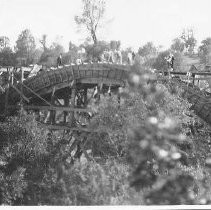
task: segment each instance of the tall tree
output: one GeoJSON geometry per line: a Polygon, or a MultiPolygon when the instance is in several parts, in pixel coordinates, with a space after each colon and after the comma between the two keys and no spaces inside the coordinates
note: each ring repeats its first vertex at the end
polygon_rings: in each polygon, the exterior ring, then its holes
{"type": "Polygon", "coordinates": [[[7,47],[4,47],[0,52],[0,66],[12,66],[16,64],[16,56],[14,52],[13,52],[11,48],[7,47]]]}
{"type": "Polygon", "coordinates": [[[44,51],[48,50],[47,49],[46,44],[47,40],[46,42],[47,36],[46,34],[43,34],[41,39],[39,40],[42,46],[44,51]]]}
{"type": "Polygon", "coordinates": [[[22,31],[18,38],[18,40],[16,42],[16,48],[17,56],[22,59],[26,59],[26,63],[27,65],[32,62],[33,62],[33,54],[35,50],[36,46],[35,44],[35,40],[29,29],[24,29],[26,30],[22,31]]]}
{"type": "Polygon", "coordinates": [[[105,50],[105,49],[109,49],[109,44],[107,42],[103,41],[98,41],[98,43],[96,44],[90,44],[85,46],[85,48],[88,60],[97,61],[101,61],[101,57],[102,55],[105,50]]]}
{"type": "Polygon", "coordinates": [[[111,42],[110,40],[110,48],[113,50],[119,50],[120,46],[121,46],[121,42],[119,41],[112,40],[111,42]]]}
{"type": "Polygon", "coordinates": [[[5,49],[3,48],[8,48],[9,46],[10,41],[8,37],[4,36],[0,36],[0,50],[5,49]]]}
{"type": "Polygon", "coordinates": [[[184,28],[182,35],[181,34],[181,39],[184,40],[185,46],[189,54],[193,54],[195,46],[196,46],[197,41],[194,36],[194,32],[193,29],[187,29],[185,30],[184,28]]]}
{"type": "Polygon", "coordinates": [[[154,56],[156,54],[157,50],[157,49],[152,42],[147,42],[146,44],[139,48],[138,53],[139,55],[143,57],[147,57],[154,56]]]}
{"type": "Polygon", "coordinates": [[[201,63],[208,64],[206,63],[211,63],[211,37],[209,37],[203,40],[202,41],[200,46],[199,47],[199,54],[201,62],[201,63]]]}
{"type": "Polygon", "coordinates": [[[73,43],[70,41],[69,44],[69,49],[68,54],[70,63],[72,63],[77,59],[78,55],[78,53],[77,53],[79,48],[73,43]]]}
{"type": "Polygon", "coordinates": [[[96,34],[100,24],[104,16],[105,10],[105,1],[103,0],[82,0],[83,6],[83,10],[81,15],[79,16],[75,16],[75,20],[76,24],[80,27],[84,27],[87,29],[91,36],[94,43],[95,44],[97,44],[97,36],[96,34]]]}
{"type": "Polygon", "coordinates": [[[40,58],[40,59],[39,63],[44,65],[51,66],[52,66],[56,65],[56,61],[58,56],[62,53],[62,54],[64,53],[64,49],[62,45],[60,43],[54,42],[53,42],[50,47],[51,48],[47,48],[46,51],[43,52],[40,58]]]}
{"type": "Polygon", "coordinates": [[[177,52],[181,52],[182,53],[183,52],[185,47],[185,43],[179,38],[175,38],[177,39],[174,39],[172,45],[171,44],[171,49],[177,52]]]}

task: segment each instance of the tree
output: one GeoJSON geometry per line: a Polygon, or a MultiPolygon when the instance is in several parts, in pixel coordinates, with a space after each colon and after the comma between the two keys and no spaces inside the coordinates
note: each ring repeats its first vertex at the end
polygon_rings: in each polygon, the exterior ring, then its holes
{"type": "Polygon", "coordinates": [[[16,64],[16,56],[14,52],[13,52],[11,48],[7,47],[3,48],[0,52],[0,65],[3,66],[12,66],[16,64]]]}
{"type": "Polygon", "coordinates": [[[40,58],[40,61],[39,62],[44,65],[51,66],[56,65],[56,61],[58,56],[60,55],[58,54],[62,54],[64,53],[64,49],[62,45],[56,42],[53,42],[51,46],[49,47],[51,48],[46,48],[46,49],[42,54],[40,58]]]}
{"type": "Polygon", "coordinates": [[[55,42],[54,41],[50,47],[50,50],[54,51],[55,55],[58,56],[60,56],[58,55],[64,53],[64,51],[65,51],[63,46],[59,43],[55,42]]]}
{"type": "Polygon", "coordinates": [[[209,37],[204,40],[202,40],[201,45],[200,47],[199,45],[199,54],[201,62],[205,64],[208,63],[209,63],[211,56],[211,37],[209,37]]]}
{"type": "Polygon", "coordinates": [[[119,41],[112,40],[111,42],[110,40],[110,48],[113,50],[119,50],[120,46],[121,46],[121,42],[119,41]]]}
{"type": "Polygon", "coordinates": [[[157,50],[153,43],[151,42],[147,42],[146,44],[139,48],[138,53],[140,56],[145,57],[150,57],[156,55],[157,50]]]}
{"type": "Polygon", "coordinates": [[[22,31],[18,38],[18,40],[16,42],[16,49],[17,55],[19,58],[23,58],[26,59],[26,65],[27,65],[33,62],[33,54],[35,50],[36,46],[35,44],[35,40],[29,29],[24,29],[26,30],[22,31]]]}
{"type": "Polygon", "coordinates": [[[44,51],[46,51],[47,47],[46,48],[46,43],[47,35],[45,34],[41,36],[43,37],[40,39],[40,42],[42,46],[44,51]]]}
{"type": "Polygon", "coordinates": [[[199,46],[199,51],[203,53],[204,54],[208,54],[209,52],[209,51],[211,44],[211,37],[210,37],[206,38],[206,39],[201,41],[201,46],[199,46]]]}
{"type": "Polygon", "coordinates": [[[0,50],[1,50],[5,48],[9,47],[9,42],[10,42],[9,38],[5,36],[1,36],[0,39],[0,50]]]}
{"type": "Polygon", "coordinates": [[[100,23],[104,16],[105,10],[105,1],[103,0],[82,0],[83,6],[83,10],[81,16],[75,16],[75,20],[76,24],[80,27],[82,26],[86,28],[90,34],[95,45],[96,43],[97,45],[97,36],[96,34],[99,27],[100,23]]]}
{"type": "Polygon", "coordinates": [[[88,60],[97,61],[101,60],[101,57],[103,53],[106,50],[104,49],[109,49],[109,44],[104,41],[98,41],[98,43],[96,44],[89,44],[85,46],[85,48],[88,60]]]}
{"type": "Polygon", "coordinates": [[[15,65],[16,61],[15,63],[15,56],[16,58],[15,54],[9,46],[10,41],[8,37],[4,36],[1,36],[0,39],[0,65],[3,66],[10,66],[15,65]]]}
{"type": "Polygon", "coordinates": [[[152,67],[158,70],[162,70],[164,71],[168,69],[167,63],[165,59],[165,56],[166,58],[169,54],[169,51],[162,51],[164,52],[160,52],[157,57],[152,67]]]}
{"type": "Polygon", "coordinates": [[[196,46],[197,40],[195,39],[193,29],[186,29],[188,30],[183,30],[183,32],[181,36],[181,39],[184,40],[185,44],[185,46],[187,50],[190,55],[193,54],[195,46],[196,46]]]}
{"type": "Polygon", "coordinates": [[[71,63],[73,63],[78,57],[78,47],[70,41],[69,44],[69,49],[68,54],[70,62],[71,63]]]}
{"type": "Polygon", "coordinates": [[[33,63],[39,63],[39,61],[43,53],[43,50],[39,48],[40,49],[35,49],[34,53],[33,54],[33,63]]]}
{"type": "Polygon", "coordinates": [[[183,52],[185,48],[185,44],[180,38],[176,38],[175,40],[174,38],[172,45],[171,44],[171,49],[177,52],[181,52],[182,53],[183,52]]]}
{"type": "MultiPolygon", "coordinates": [[[[153,64],[152,63],[152,68],[154,68],[158,70],[164,71],[168,70],[167,62],[165,58],[166,57],[169,55],[169,51],[167,49],[166,51],[160,52],[156,58],[153,64]]],[[[174,53],[174,55],[175,60],[174,63],[174,69],[177,71],[184,71],[185,67],[184,59],[184,55],[181,54],[183,53],[178,52],[174,53]]]]}

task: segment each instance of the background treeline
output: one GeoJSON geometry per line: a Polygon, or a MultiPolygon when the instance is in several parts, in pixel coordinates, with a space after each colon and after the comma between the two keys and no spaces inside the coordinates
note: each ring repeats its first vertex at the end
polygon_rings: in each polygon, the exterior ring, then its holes
{"type": "MultiPolygon", "coordinates": [[[[39,44],[36,46],[35,38],[27,28],[18,36],[15,46],[11,47],[9,38],[4,36],[0,36],[0,66],[8,66],[21,65],[28,66],[31,64],[38,64],[50,66],[56,65],[56,59],[62,52],[63,64],[68,64],[75,63],[77,58],[83,58],[85,61],[94,60],[102,55],[105,50],[121,50],[122,53],[123,63],[127,63],[127,56],[128,52],[132,52],[133,48],[121,49],[121,48],[121,42],[117,40],[109,41],[111,42],[99,41],[93,43],[86,41],[78,46],[70,41],[67,52],[65,52],[64,47],[58,42],[48,43],[47,39],[47,35],[43,35],[39,40],[39,44]]],[[[163,51],[161,46],[155,46],[151,41],[142,46],[141,45],[136,53],[136,62],[152,66],[157,69],[167,68],[165,58],[170,51],[174,53],[176,63],[175,64],[176,69],[180,70],[185,67],[183,65],[184,56],[196,57],[199,58],[202,64],[210,64],[211,48],[211,38],[207,38],[201,42],[201,44],[196,50],[196,45],[197,41],[194,36],[193,30],[187,28],[181,35],[181,36],[173,40],[171,47],[167,50],[163,51]]]]}

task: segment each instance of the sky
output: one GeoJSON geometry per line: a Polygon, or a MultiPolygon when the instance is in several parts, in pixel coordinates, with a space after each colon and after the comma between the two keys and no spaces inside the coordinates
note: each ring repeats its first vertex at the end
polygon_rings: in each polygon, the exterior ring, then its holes
{"type": "MultiPolygon", "coordinates": [[[[109,41],[112,40],[120,40],[123,48],[130,47],[136,50],[147,42],[152,41],[156,46],[161,45],[166,49],[170,46],[173,39],[179,36],[184,28],[193,28],[199,45],[204,38],[211,36],[211,29],[210,25],[211,19],[211,0],[106,0],[106,9],[105,20],[106,24],[98,30],[98,39],[109,41]]],[[[82,9],[81,0],[0,0],[0,36],[9,36],[12,46],[21,32],[21,31],[27,28],[30,29],[37,42],[43,33],[48,35],[47,40],[49,44],[54,41],[59,41],[67,50],[69,41],[78,44],[82,43],[87,35],[85,31],[78,31],[77,25],[74,21],[74,16],[79,15],[82,9]]]]}

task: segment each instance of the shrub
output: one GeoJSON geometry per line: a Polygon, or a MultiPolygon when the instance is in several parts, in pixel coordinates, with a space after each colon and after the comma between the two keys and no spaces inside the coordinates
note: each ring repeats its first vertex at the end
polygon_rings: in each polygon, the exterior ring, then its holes
{"type": "MultiPolygon", "coordinates": [[[[164,71],[168,70],[167,62],[165,58],[166,57],[169,55],[169,51],[165,51],[160,53],[159,53],[156,59],[155,58],[155,62],[152,65],[152,67],[158,70],[164,71]]],[[[183,54],[179,52],[178,52],[174,54],[174,67],[175,71],[184,71],[185,65],[183,54]]]]}

